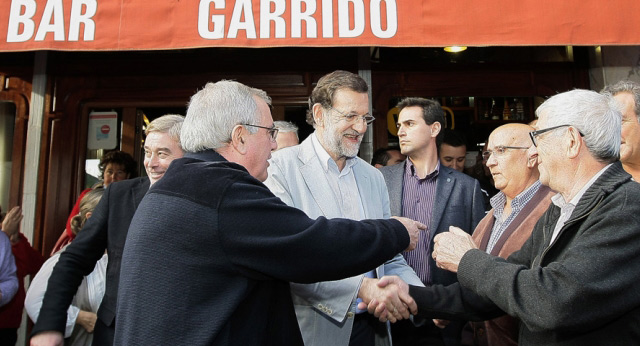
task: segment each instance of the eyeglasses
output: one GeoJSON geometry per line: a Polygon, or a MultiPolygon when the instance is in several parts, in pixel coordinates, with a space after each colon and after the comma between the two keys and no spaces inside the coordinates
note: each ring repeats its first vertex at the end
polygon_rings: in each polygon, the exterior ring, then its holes
{"type": "Polygon", "coordinates": [[[493,149],[495,150],[489,150],[482,152],[482,156],[484,160],[488,160],[491,155],[495,155],[497,157],[503,156],[509,148],[510,149],[529,149],[529,147],[513,146],[498,146],[493,149]]]}
{"type": "Polygon", "coordinates": [[[371,124],[375,119],[376,118],[367,113],[363,115],[351,114],[352,113],[346,114],[345,114],[336,109],[332,107],[328,107],[332,110],[336,112],[341,115],[343,119],[350,123],[352,123],[358,120],[366,122],[367,125],[371,124]]]}
{"type": "Polygon", "coordinates": [[[276,125],[274,125],[271,127],[266,127],[257,125],[249,124],[240,124],[244,126],[249,126],[253,127],[262,128],[267,130],[267,132],[270,136],[271,141],[275,142],[279,129],[274,126],[276,125]]]}
{"type": "MultiPolygon", "coordinates": [[[[560,125],[547,128],[539,130],[529,132],[529,135],[532,142],[535,147],[537,147],[537,142],[536,137],[542,134],[559,128],[566,127],[573,127],[573,125],[565,124],[564,125],[560,125]]],[[[580,131],[578,129],[578,132],[582,138],[585,135],[580,131]]]]}

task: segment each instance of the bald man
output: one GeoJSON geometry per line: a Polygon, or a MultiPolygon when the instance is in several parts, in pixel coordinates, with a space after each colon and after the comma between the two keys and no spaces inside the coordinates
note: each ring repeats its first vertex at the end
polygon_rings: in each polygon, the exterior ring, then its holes
{"type": "MultiPolygon", "coordinates": [[[[486,164],[492,175],[496,188],[500,191],[489,200],[492,208],[476,227],[472,237],[479,249],[492,255],[505,258],[521,248],[525,241],[529,238],[536,223],[549,206],[554,192],[548,187],[540,185],[537,158],[528,156],[528,150],[532,143],[528,134],[535,129],[527,124],[514,124],[501,125],[491,133],[483,156],[487,158],[486,164]]],[[[482,322],[472,322],[475,345],[503,346],[518,345],[519,321],[507,314],[494,319],[482,322]]],[[[430,307],[430,311],[448,311],[448,299],[442,299],[437,306],[430,307]]],[[[443,288],[449,297],[454,296],[459,288],[457,283],[443,288]]],[[[370,313],[375,310],[375,303],[369,306],[370,313]]],[[[439,323],[440,327],[446,323],[439,323]]],[[[433,316],[441,315],[437,313],[433,316]]]]}
{"type": "MultiPolygon", "coordinates": [[[[527,124],[514,124],[502,125],[491,133],[485,153],[487,160],[486,166],[490,169],[496,188],[500,191],[489,201],[492,208],[480,222],[473,233],[473,238],[480,249],[495,256],[506,258],[512,253],[520,249],[531,233],[536,222],[548,208],[554,192],[549,188],[540,184],[536,157],[528,157],[528,149],[531,144],[529,133],[535,129],[527,124]]],[[[477,345],[518,345],[519,322],[516,318],[506,315],[489,321],[473,323],[475,340],[477,345]]]]}

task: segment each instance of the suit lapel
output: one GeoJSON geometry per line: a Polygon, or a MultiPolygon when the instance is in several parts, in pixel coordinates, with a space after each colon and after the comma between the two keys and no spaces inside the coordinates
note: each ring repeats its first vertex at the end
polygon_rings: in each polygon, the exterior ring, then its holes
{"type": "Polygon", "coordinates": [[[355,180],[363,207],[364,213],[363,217],[366,219],[371,218],[377,218],[373,216],[378,214],[372,212],[370,208],[374,205],[378,206],[378,204],[369,202],[373,199],[372,192],[371,179],[369,175],[363,170],[359,169],[359,165],[363,162],[358,162],[353,168],[355,180]]]}
{"type": "Polygon", "coordinates": [[[446,208],[455,183],[455,179],[452,175],[450,170],[440,164],[440,171],[437,178],[436,187],[436,196],[435,196],[430,227],[430,239],[434,239],[435,233],[439,228],[440,223],[446,208]]]}
{"type": "Polygon", "coordinates": [[[299,168],[306,185],[319,208],[321,209],[323,215],[329,218],[340,217],[341,213],[336,202],[337,198],[332,191],[324,173],[324,169],[320,163],[318,158],[315,153],[310,135],[301,145],[300,151],[298,157],[300,166],[299,168]]]}
{"type": "Polygon", "coordinates": [[[387,176],[389,180],[388,183],[388,190],[390,201],[390,207],[391,215],[396,216],[402,216],[402,202],[403,184],[404,172],[406,161],[404,163],[395,165],[389,168],[389,173],[387,176]]]}

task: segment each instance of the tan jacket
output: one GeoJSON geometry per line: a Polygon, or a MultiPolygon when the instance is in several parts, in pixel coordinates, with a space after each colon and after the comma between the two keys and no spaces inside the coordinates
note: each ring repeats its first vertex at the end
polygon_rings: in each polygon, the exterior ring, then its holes
{"type": "MultiPolygon", "coordinates": [[[[498,256],[505,258],[521,248],[525,241],[529,238],[534,227],[538,220],[548,208],[551,202],[551,198],[556,192],[543,185],[509,225],[497,242],[490,255],[498,256]]],[[[514,346],[518,345],[519,320],[507,315],[495,319],[483,322],[472,322],[474,333],[474,344],[481,346],[514,346]]],[[[494,223],[493,209],[480,221],[473,234],[473,239],[482,250],[486,250],[494,223]]]]}

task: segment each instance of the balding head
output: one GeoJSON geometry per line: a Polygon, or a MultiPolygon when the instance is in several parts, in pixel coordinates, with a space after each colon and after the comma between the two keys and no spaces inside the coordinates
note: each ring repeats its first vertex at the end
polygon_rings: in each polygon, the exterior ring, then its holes
{"type": "Polygon", "coordinates": [[[528,149],[532,144],[529,138],[529,132],[534,130],[531,126],[524,124],[507,124],[499,127],[492,132],[489,138],[487,150],[492,153],[488,159],[486,164],[489,168],[494,179],[495,187],[501,191],[511,200],[538,180],[539,175],[537,167],[536,159],[528,155],[528,149]]]}

